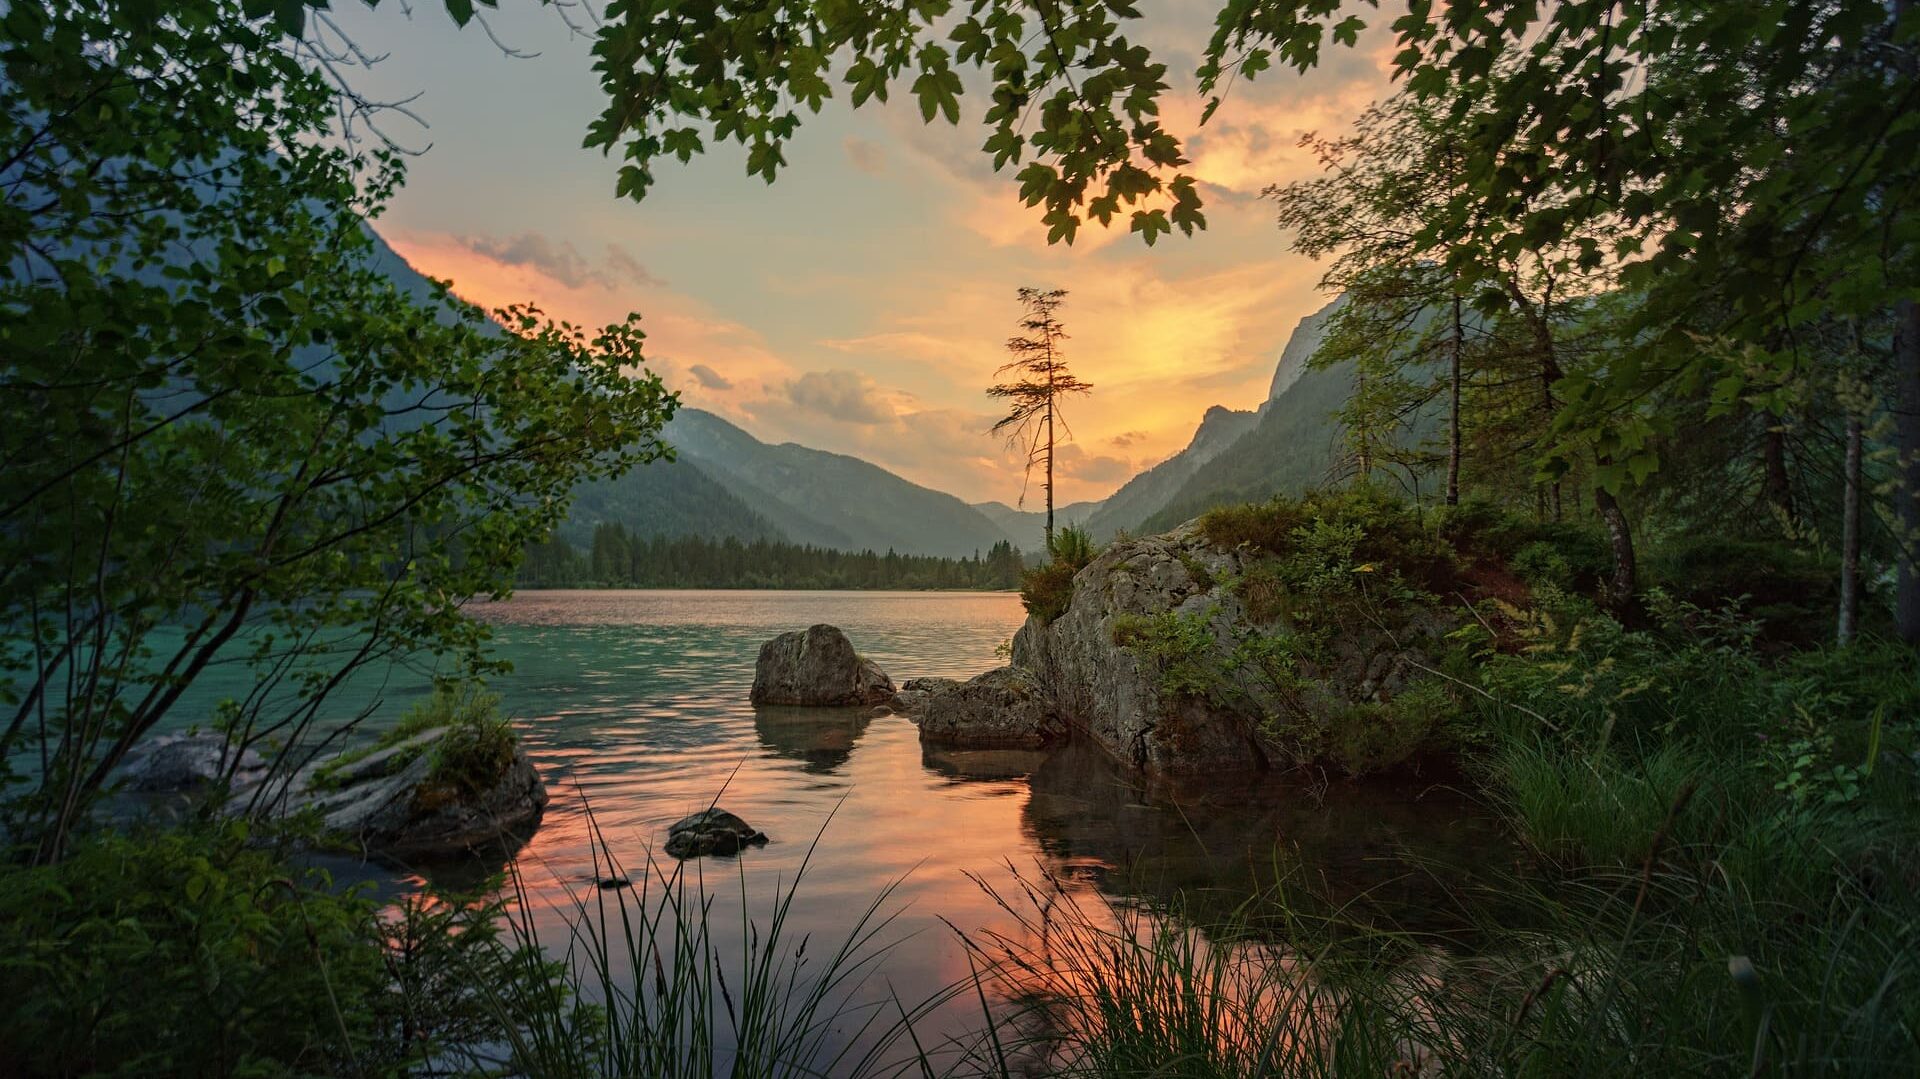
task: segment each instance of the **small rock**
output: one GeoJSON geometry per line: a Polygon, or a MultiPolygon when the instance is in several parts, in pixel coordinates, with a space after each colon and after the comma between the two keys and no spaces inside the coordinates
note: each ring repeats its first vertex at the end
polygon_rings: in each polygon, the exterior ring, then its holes
{"type": "Polygon", "coordinates": [[[890,677],[873,662],[860,656],[842,631],[828,624],[817,624],[806,630],[781,634],[763,645],[758,656],[750,701],[758,705],[843,706],[886,704],[896,695],[890,677]]]}
{"type": "Polygon", "coordinates": [[[597,880],[597,887],[601,890],[616,890],[630,887],[631,883],[629,879],[615,876],[597,880]]]}
{"type": "Polygon", "coordinates": [[[666,850],[668,854],[683,859],[716,854],[735,854],[748,845],[763,845],[768,842],[768,837],[734,814],[716,807],[688,816],[670,826],[666,850]]]}

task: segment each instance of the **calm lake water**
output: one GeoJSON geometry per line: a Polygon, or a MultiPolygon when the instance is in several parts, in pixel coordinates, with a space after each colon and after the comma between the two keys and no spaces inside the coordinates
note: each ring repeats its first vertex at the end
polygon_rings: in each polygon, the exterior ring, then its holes
{"type": "MultiPolygon", "coordinates": [[[[1483,813],[1442,781],[1381,786],[1321,785],[1265,777],[1151,790],[1090,747],[1073,746],[1050,753],[924,751],[909,719],[836,709],[752,708],[747,701],[757,649],[774,634],[823,621],[839,626],[899,682],[918,675],[971,676],[1005,661],[995,654],[1025,618],[1013,594],[627,591],[548,591],[471,609],[496,626],[499,653],[515,670],[493,682],[554,798],[537,833],[511,856],[529,887],[544,941],[563,942],[571,897],[597,895],[589,812],[630,878],[640,882],[670,823],[715,801],[771,835],[768,846],[693,864],[715,902],[723,945],[740,945],[742,907],[764,921],[774,900],[807,866],[789,915],[789,931],[834,945],[884,889],[895,888],[883,910],[896,915],[881,937],[893,946],[873,984],[914,1002],[969,973],[955,930],[1014,932],[1012,920],[974,878],[1000,888],[1044,872],[1121,902],[1160,905],[1175,896],[1232,906],[1279,872],[1305,874],[1339,898],[1375,904],[1418,919],[1429,905],[1435,866],[1483,859],[1493,832],[1483,813]]],[[[427,692],[423,673],[395,669],[379,687],[378,728],[427,692]]],[[[970,999],[931,1019],[929,1036],[978,1024],[978,1003],[970,999]]],[[[419,873],[370,871],[392,889],[419,884],[419,873]]],[[[420,870],[457,881],[471,866],[420,870]]]]}

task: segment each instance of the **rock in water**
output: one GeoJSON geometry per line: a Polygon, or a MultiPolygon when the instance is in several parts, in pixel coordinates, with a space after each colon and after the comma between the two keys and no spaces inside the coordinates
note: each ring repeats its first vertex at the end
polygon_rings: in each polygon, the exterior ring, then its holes
{"type": "Polygon", "coordinates": [[[1030,617],[1013,640],[1013,663],[1038,678],[1060,719],[1120,760],[1153,774],[1212,773],[1298,763],[1331,745],[1361,746],[1405,740],[1387,725],[1388,705],[1420,678],[1419,666],[1436,667],[1446,624],[1415,605],[1380,614],[1401,621],[1390,633],[1375,629],[1373,619],[1348,618],[1312,660],[1277,649],[1265,662],[1242,662],[1235,654],[1247,641],[1287,641],[1294,632],[1281,603],[1257,614],[1236,584],[1264,566],[1256,549],[1215,547],[1192,522],[1168,534],[1117,541],[1074,576],[1070,605],[1051,623],[1030,617]],[[1167,678],[1166,659],[1142,638],[1171,625],[1191,669],[1204,669],[1219,683],[1202,693],[1167,678]],[[1286,717],[1285,730],[1275,729],[1272,717],[1286,717]]]}
{"type": "Polygon", "coordinates": [[[918,723],[919,716],[923,714],[928,701],[936,694],[957,688],[961,683],[955,679],[942,677],[916,677],[905,681],[889,705],[894,712],[911,717],[918,723]]]}
{"type": "Polygon", "coordinates": [[[179,792],[190,791],[230,777],[235,789],[244,789],[258,782],[266,770],[266,762],[253,749],[239,750],[222,734],[213,731],[188,734],[151,736],[140,744],[122,772],[123,789],[146,792],[179,792]]]}
{"type": "Polygon", "coordinates": [[[748,845],[763,845],[768,842],[768,837],[734,814],[716,807],[688,816],[670,826],[666,850],[668,854],[683,859],[715,854],[735,854],[748,845]]]}
{"type": "Polygon", "coordinates": [[[363,756],[342,755],[323,760],[303,770],[268,812],[286,817],[312,810],[324,828],[338,838],[384,854],[433,857],[486,845],[508,834],[524,832],[538,821],[550,799],[543,782],[517,740],[510,759],[492,780],[473,790],[435,774],[436,748],[451,728],[437,726],[363,756]]]}
{"type": "Polygon", "coordinates": [[[784,633],[761,646],[750,699],[755,705],[846,706],[886,704],[896,694],[890,677],[870,660],[859,656],[844,633],[834,626],[819,623],[805,630],[784,633]]]}
{"type": "Polygon", "coordinates": [[[435,772],[441,743],[452,727],[426,729],[396,742],[367,750],[335,754],[312,762],[290,777],[284,771],[270,777],[267,763],[251,749],[241,753],[217,732],[152,737],[122,771],[125,790],[196,792],[230,775],[224,811],[267,819],[285,819],[310,812],[334,841],[389,855],[435,857],[482,846],[511,833],[524,833],[539,819],[550,798],[543,782],[516,739],[510,757],[502,756],[497,770],[484,776],[460,776],[457,782],[435,772]]]}
{"type": "Polygon", "coordinates": [[[974,748],[1037,748],[1057,740],[1066,732],[1063,724],[1057,720],[1044,691],[1030,672],[1008,666],[989,671],[968,681],[932,690],[921,708],[920,729],[923,742],[974,748]]]}

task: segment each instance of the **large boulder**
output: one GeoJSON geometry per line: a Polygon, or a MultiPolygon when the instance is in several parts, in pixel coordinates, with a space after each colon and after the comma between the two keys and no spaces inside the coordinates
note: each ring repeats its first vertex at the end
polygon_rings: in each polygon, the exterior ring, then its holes
{"type": "Polygon", "coordinates": [[[1037,748],[1059,740],[1065,733],[1064,726],[1056,717],[1044,690],[1031,672],[1011,667],[1001,667],[930,694],[919,717],[922,742],[973,748],[1037,748]]]}
{"type": "Polygon", "coordinates": [[[763,644],[758,657],[750,699],[754,705],[849,706],[886,704],[893,699],[896,690],[889,676],[874,663],[858,654],[844,633],[833,625],[817,624],[806,629],[782,634],[763,644]]]}
{"type": "Polygon", "coordinates": [[[1044,685],[1057,716],[1120,760],[1150,773],[1189,774],[1321,761],[1364,772],[1419,740],[1408,728],[1429,722],[1394,703],[1423,677],[1419,667],[1435,665],[1444,623],[1418,608],[1385,612],[1394,625],[1376,624],[1373,613],[1307,632],[1288,620],[1289,605],[1322,606],[1318,598],[1286,596],[1272,554],[1246,545],[1226,549],[1213,545],[1192,522],[1167,534],[1116,541],[1076,574],[1067,610],[1049,623],[1031,617],[1013,639],[1013,661],[1044,685]]]}
{"type": "Polygon", "coordinates": [[[430,857],[476,849],[533,828],[550,800],[546,787],[517,739],[510,757],[490,775],[448,774],[439,750],[451,727],[433,727],[367,753],[359,752],[330,756],[305,767],[264,810],[281,818],[311,813],[334,841],[393,856],[430,857]]]}

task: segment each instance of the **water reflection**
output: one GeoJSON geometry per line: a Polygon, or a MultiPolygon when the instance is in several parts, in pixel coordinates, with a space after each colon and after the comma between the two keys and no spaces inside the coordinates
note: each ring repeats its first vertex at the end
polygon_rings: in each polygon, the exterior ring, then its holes
{"type": "Polygon", "coordinates": [[[799,761],[808,773],[831,775],[847,762],[857,742],[872,720],[872,710],[863,708],[831,709],[782,706],[760,706],[755,709],[754,728],[762,746],[777,755],[799,761]]]}
{"type": "MultiPolygon", "coordinates": [[[[742,957],[790,887],[786,933],[837,942],[880,893],[891,887],[884,986],[907,1002],[928,998],[976,969],[954,932],[1022,941],[1029,929],[985,888],[1015,895],[1019,874],[1051,876],[1101,910],[1111,898],[1121,909],[1166,910],[1178,899],[1225,910],[1281,879],[1312,878],[1330,895],[1415,920],[1436,910],[1435,875],[1417,867],[1483,858],[1493,832],[1477,809],[1445,788],[1330,786],[1323,791],[1271,777],[1214,784],[1147,785],[1090,746],[1041,751],[972,751],[922,747],[910,720],[849,710],[750,708],[747,697],[759,644],[776,633],[821,621],[834,622],[898,681],[918,675],[969,676],[999,664],[995,650],[1025,618],[1016,596],[1001,594],[550,592],[481,607],[514,674],[495,683],[553,797],[539,830],[524,842],[466,866],[357,867],[394,894],[422,883],[469,886],[510,865],[520,872],[542,940],[565,942],[581,896],[597,902],[609,855],[637,888],[676,868],[661,852],[668,824],[715,801],[772,837],[768,847],[686,864],[689,884],[713,899],[712,945],[722,953],[742,957]]],[[[969,996],[936,1010],[919,1028],[929,1044],[978,1029],[978,1003],[969,996]]],[[[425,679],[397,669],[378,691],[403,704],[425,679]]],[[[378,709],[369,736],[400,707],[378,709]]]]}
{"type": "Polygon", "coordinates": [[[1481,808],[1449,784],[1396,782],[1310,784],[1300,777],[1273,775],[1237,778],[1229,783],[1145,781],[1092,746],[1072,743],[1051,754],[1034,770],[1022,824],[1049,862],[1065,874],[1091,880],[1110,893],[1180,903],[1200,911],[1225,911],[1285,883],[1358,916],[1364,912],[1411,926],[1443,915],[1449,875],[1469,872],[1505,846],[1498,826],[1481,808]]]}
{"type": "Polygon", "coordinates": [[[1006,748],[971,749],[923,744],[921,752],[921,765],[930,772],[959,782],[976,781],[1000,782],[1029,777],[1043,765],[1048,755],[1047,750],[1006,748]]]}

